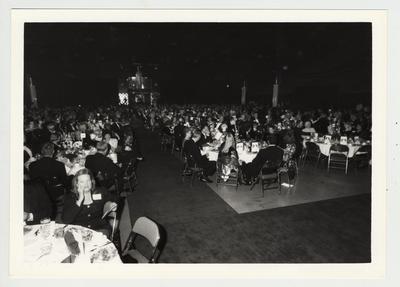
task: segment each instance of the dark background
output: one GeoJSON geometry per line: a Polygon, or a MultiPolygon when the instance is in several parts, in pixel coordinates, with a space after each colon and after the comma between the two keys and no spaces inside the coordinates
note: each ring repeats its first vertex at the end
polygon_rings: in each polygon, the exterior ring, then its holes
{"type": "Polygon", "coordinates": [[[162,103],[240,103],[241,87],[245,79],[247,86],[247,100],[270,104],[272,95],[272,85],[277,75],[280,83],[280,101],[294,107],[353,106],[358,103],[371,104],[372,48],[370,23],[26,23],[25,28],[25,100],[29,99],[27,79],[31,75],[36,88],[40,106],[107,104],[117,103],[118,78],[135,73],[137,63],[141,63],[144,74],[151,77],[158,84],[162,103]]]}

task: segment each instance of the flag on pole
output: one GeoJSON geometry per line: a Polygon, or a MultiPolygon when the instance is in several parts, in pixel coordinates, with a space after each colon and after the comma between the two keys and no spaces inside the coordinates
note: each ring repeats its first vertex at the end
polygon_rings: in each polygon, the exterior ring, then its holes
{"type": "Polygon", "coordinates": [[[246,85],[244,80],[242,90],[241,101],[241,105],[245,105],[246,103],[246,85]]]}
{"type": "Polygon", "coordinates": [[[273,90],[272,105],[273,107],[277,107],[278,103],[278,99],[279,85],[277,79],[276,79],[274,84],[273,86],[273,90]]]}
{"type": "Polygon", "coordinates": [[[36,88],[34,84],[33,85],[32,77],[29,77],[30,80],[29,81],[30,93],[32,106],[35,107],[37,107],[37,99],[36,88]]]}

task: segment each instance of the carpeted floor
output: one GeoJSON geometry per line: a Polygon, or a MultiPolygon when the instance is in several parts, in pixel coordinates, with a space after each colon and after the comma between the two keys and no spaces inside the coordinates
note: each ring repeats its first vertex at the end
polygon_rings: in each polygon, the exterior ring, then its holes
{"type": "MultiPolygon", "coordinates": [[[[266,191],[264,198],[260,189],[260,184],[256,185],[253,190],[250,190],[250,186],[240,185],[237,189],[233,186],[221,185],[217,187],[214,182],[207,185],[215,192],[229,205],[238,213],[244,213],[270,209],[283,207],[344,197],[366,193],[370,193],[371,187],[371,175],[370,168],[359,169],[356,173],[353,168],[347,176],[342,170],[337,170],[327,173],[327,162],[321,162],[319,167],[315,169],[314,165],[308,163],[304,166],[300,167],[300,169],[295,186],[290,188],[281,185],[281,191],[274,185],[274,189],[266,191]]],[[[284,175],[283,179],[284,183],[288,183],[287,179],[284,175]]]]}
{"type": "Polygon", "coordinates": [[[140,164],[138,172],[139,185],[134,193],[128,197],[129,211],[132,223],[140,216],[148,216],[162,225],[167,232],[167,242],[159,261],[163,263],[277,263],[294,262],[309,263],[324,262],[328,263],[345,262],[349,263],[370,261],[370,214],[371,202],[369,193],[359,195],[261,211],[239,214],[205,184],[198,181],[191,187],[189,182],[182,183],[180,175],[181,163],[178,159],[169,153],[160,151],[159,140],[157,134],[139,129],[145,161],[140,164]]]}

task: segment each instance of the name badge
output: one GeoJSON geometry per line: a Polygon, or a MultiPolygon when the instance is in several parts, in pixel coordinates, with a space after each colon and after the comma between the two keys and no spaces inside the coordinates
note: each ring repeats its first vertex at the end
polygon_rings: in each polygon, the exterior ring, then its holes
{"type": "Polygon", "coordinates": [[[100,194],[93,194],[92,196],[93,200],[101,200],[102,199],[102,195],[100,194]]]}

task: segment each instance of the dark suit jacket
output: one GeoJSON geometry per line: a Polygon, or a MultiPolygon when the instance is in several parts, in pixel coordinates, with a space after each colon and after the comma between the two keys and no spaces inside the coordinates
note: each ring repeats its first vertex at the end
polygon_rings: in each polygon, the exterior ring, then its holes
{"type": "Polygon", "coordinates": [[[115,165],[111,159],[102,154],[98,153],[95,153],[97,154],[87,156],[85,164],[85,167],[89,169],[93,174],[95,176],[97,175],[99,171],[103,173],[103,175],[108,175],[106,176],[113,177],[118,175],[121,173],[121,169],[116,165],[115,165]]]}
{"type": "Polygon", "coordinates": [[[48,179],[53,177],[57,177],[60,182],[65,183],[66,177],[67,179],[66,170],[64,164],[52,158],[48,157],[44,157],[31,163],[29,169],[29,174],[31,179],[48,179]]]}
{"type": "Polygon", "coordinates": [[[246,176],[250,177],[254,177],[257,176],[263,166],[266,162],[266,161],[270,161],[272,163],[283,161],[282,160],[284,152],[282,149],[277,146],[270,146],[268,147],[260,150],[257,155],[253,160],[252,162],[247,165],[246,166],[245,171],[246,169],[246,176]]]}
{"type": "Polygon", "coordinates": [[[208,160],[207,157],[201,155],[200,148],[192,139],[188,140],[187,140],[184,145],[184,153],[192,157],[197,164],[201,167],[203,167],[208,164],[208,160]]]}

